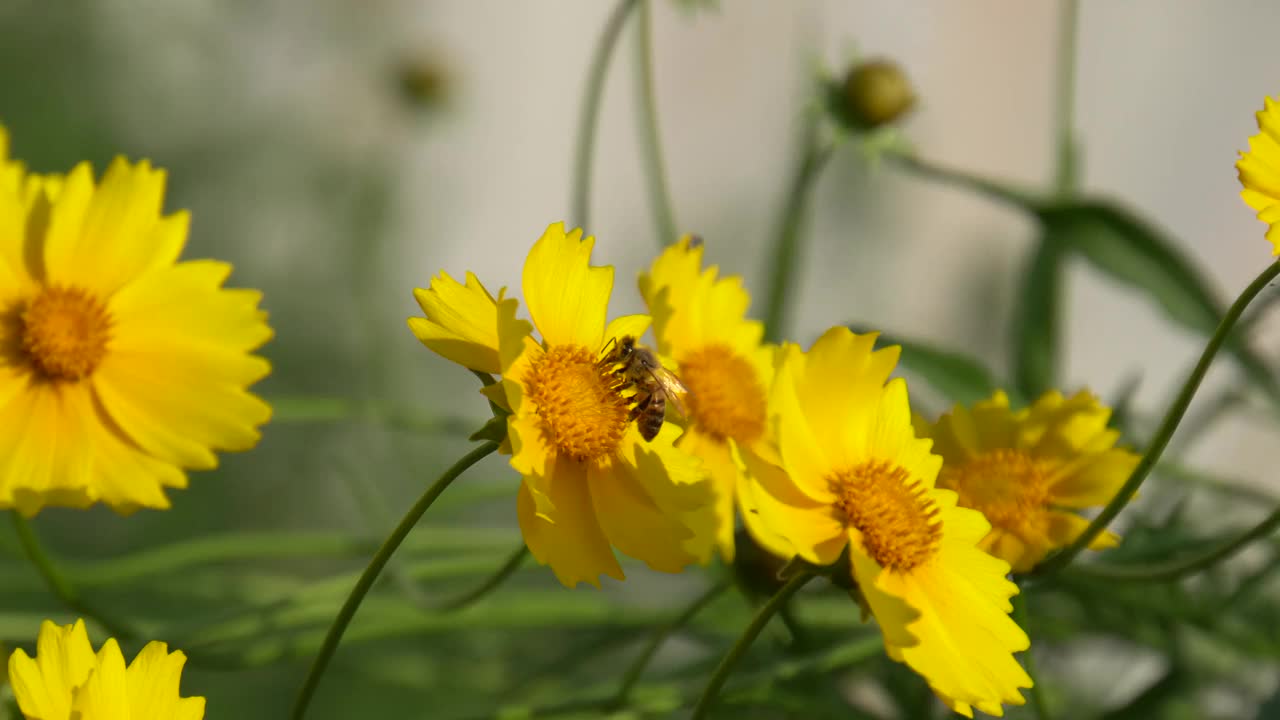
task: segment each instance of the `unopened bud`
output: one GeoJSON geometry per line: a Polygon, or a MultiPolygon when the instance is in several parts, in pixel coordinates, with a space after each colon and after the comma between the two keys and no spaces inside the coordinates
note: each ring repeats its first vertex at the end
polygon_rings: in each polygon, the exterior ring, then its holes
{"type": "Polygon", "coordinates": [[[449,78],[445,66],[431,58],[418,58],[401,63],[396,70],[396,78],[402,96],[412,105],[424,108],[432,108],[440,106],[446,99],[449,87],[449,78]]]}
{"type": "Polygon", "coordinates": [[[911,110],[916,100],[913,88],[905,74],[896,64],[886,60],[872,60],[854,65],[847,74],[843,87],[842,110],[847,120],[862,129],[872,129],[897,121],[911,110]]]}

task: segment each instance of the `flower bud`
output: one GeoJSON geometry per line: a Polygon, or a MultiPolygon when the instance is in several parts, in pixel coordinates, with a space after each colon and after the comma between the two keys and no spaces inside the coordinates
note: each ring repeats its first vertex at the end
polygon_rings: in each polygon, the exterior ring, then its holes
{"type": "Polygon", "coordinates": [[[904,72],[895,64],[887,60],[873,60],[856,64],[850,68],[843,85],[840,110],[846,121],[863,130],[873,129],[897,121],[913,108],[916,98],[913,89],[904,72]]]}
{"type": "Polygon", "coordinates": [[[397,83],[402,96],[410,105],[422,108],[436,108],[443,104],[448,95],[450,80],[446,67],[436,60],[429,58],[417,58],[404,61],[395,70],[397,83]]]}

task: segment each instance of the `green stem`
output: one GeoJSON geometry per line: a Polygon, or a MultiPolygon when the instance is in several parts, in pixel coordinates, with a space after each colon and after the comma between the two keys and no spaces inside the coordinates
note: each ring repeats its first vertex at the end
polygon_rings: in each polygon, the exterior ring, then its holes
{"type": "Polygon", "coordinates": [[[642,153],[649,189],[649,194],[659,240],[659,248],[676,241],[678,230],[667,180],[667,174],[660,136],[653,68],[652,13],[652,0],[644,0],[639,7],[637,49],[637,82],[641,109],[639,127],[642,153]]]}
{"type": "Polygon", "coordinates": [[[528,547],[522,542],[520,546],[495,573],[479,586],[463,595],[441,605],[439,610],[443,612],[459,610],[473,604],[498,587],[519,569],[529,554],[528,547]]]}
{"type": "Polygon", "coordinates": [[[1030,207],[1038,207],[1044,203],[1043,199],[1033,192],[1016,188],[1009,184],[976,176],[960,171],[940,166],[914,156],[901,154],[887,156],[896,161],[904,168],[921,176],[940,181],[971,191],[1023,211],[1030,207]]]}
{"type": "Polygon", "coordinates": [[[1112,565],[1093,563],[1076,566],[1073,571],[1081,575],[1106,580],[1164,582],[1175,581],[1208,568],[1238,552],[1253,541],[1266,537],[1280,527],[1280,509],[1276,509],[1258,524],[1243,533],[1199,554],[1186,558],[1148,565],[1112,565]]]}
{"type": "Polygon", "coordinates": [[[84,601],[70,581],[63,576],[44,549],[30,524],[18,511],[12,511],[11,516],[13,525],[25,554],[47,585],[50,591],[66,606],[79,615],[95,622],[118,640],[128,640],[134,635],[126,626],[110,619],[84,601]]]}
{"type": "MultiPolygon", "coordinates": [[[[1026,672],[1033,682],[1029,692],[1032,706],[1038,720],[1051,720],[1049,714],[1036,668],[1033,655],[1033,648],[1029,648],[1022,655],[1023,664],[1026,672]]],[[[1024,591],[1012,598],[1014,619],[1023,630],[1029,634],[1029,627],[1026,597],[1024,591]]]]}
{"type": "Polygon", "coordinates": [[[486,442],[470,452],[445,471],[435,483],[431,485],[405,515],[375,554],[353,588],[346,601],[333,621],[316,656],[294,704],[290,717],[294,720],[301,720],[319,683],[347,628],[364,598],[385,566],[425,512],[448,486],[467,469],[498,449],[498,443],[486,442]]]}
{"type": "Polygon", "coordinates": [[[766,297],[765,336],[768,342],[779,342],[783,335],[787,305],[797,272],[805,216],[810,192],[820,172],[833,153],[833,146],[819,144],[816,138],[817,129],[812,125],[806,132],[803,142],[803,155],[792,179],[776,232],[772,263],[772,271],[766,297]]]}
{"type": "Polygon", "coordinates": [[[793,576],[760,608],[739,639],[719,663],[695,707],[690,720],[699,720],[707,716],[717,698],[718,694],[734,668],[746,653],[756,638],[778,610],[802,587],[816,576],[809,572],[802,571],[793,576]]]}
{"type": "Polygon", "coordinates": [[[1060,197],[1066,197],[1074,193],[1078,185],[1078,149],[1075,133],[1074,113],[1076,89],[1076,57],[1078,18],[1078,0],[1062,0],[1061,8],[1056,113],[1058,119],[1057,150],[1058,154],[1054,187],[1060,197]]]}
{"type": "Polygon", "coordinates": [[[592,60],[583,99],[578,131],[578,143],[575,155],[573,181],[573,199],[571,224],[586,228],[590,223],[590,188],[596,129],[606,75],[616,45],[627,16],[639,0],[619,0],[607,20],[596,47],[592,60]]]}
{"type": "Polygon", "coordinates": [[[1134,471],[1115,496],[1081,534],[1069,545],[1046,560],[1033,570],[1032,574],[1039,576],[1049,575],[1065,567],[1096,538],[1100,535],[1131,499],[1156,463],[1171,439],[1217,353],[1246,307],[1280,272],[1280,262],[1269,265],[1233,303],[1222,319],[1180,392],[1167,411],[1155,435],[1134,471]]]}
{"type": "Polygon", "coordinates": [[[645,647],[633,662],[624,675],[614,699],[614,708],[625,707],[628,697],[649,663],[670,635],[684,626],[708,605],[733,585],[727,580],[716,583],[695,599],[679,616],[660,626],[654,631],[645,647]]]}

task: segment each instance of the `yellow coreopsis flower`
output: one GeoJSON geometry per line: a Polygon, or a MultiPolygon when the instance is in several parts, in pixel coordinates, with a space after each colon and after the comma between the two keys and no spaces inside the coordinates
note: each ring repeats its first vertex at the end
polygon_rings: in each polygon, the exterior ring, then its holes
{"type": "Polygon", "coordinates": [[[621,381],[607,359],[623,338],[642,336],[651,322],[648,315],[625,316],[606,322],[614,268],[589,265],[594,239],[555,223],[534,244],[524,265],[522,284],[529,312],[542,340],[534,340],[530,323],[516,318],[517,300],[500,295],[497,301],[471,276],[465,288],[443,275],[418,295],[428,317],[414,328],[429,348],[472,369],[492,372],[492,353],[497,352],[502,381],[485,389],[486,396],[511,412],[507,422],[512,465],[523,477],[517,504],[520,527],[531,553],[540,563],[549,565],[562,583],[571,587],[582,581],[600,586],[599,575],[624,579],[612,546],[660,571],[677,572],[698,559],[691,550],[711,528],[691,527],[711,498],[700,462],[673,445],[681,431],[667,423],[650,443],[643,440],[635,424],[635,388],[621,381]]]}
{"type": "Polygon", "coordinates": [[[0,287],[0,504],[31,516],[46,505],[84,507],[101,500],[119,512],[170,507],[164,488],[186,486],[185,470],[216,467],[215,450],[246,450],[258,443],[258,426],[268,420],[271,408],[245,389],[270,372],[267,361],[249,353],[271,337],[257,291],[221,288],[232,267],[210,260],[176,262],[187,238],[189,218],[185,212],[162,216],[165,174],[145,161],[135,165],[118,158],[97,184],[88,164],[81,164],[65,177],[28,176],[7,159],[7,136],[0,134],[0,287]]]}
{"type": "Polygon", "coordinates": [[[770,398],[770,415],[777,441],[777,465],[751,462],[750,494],[744,498],[746,525],[760,543],[785,558],[796,555],[816,565],[832,565],[848,547],[852,573],[869,610],[879,622],[888,655],[914,669],[952,710],[971,717],[973,708],[1001,716],[1003,703],[1022,704],[1020,690],[1032,682],[1012,654],[1030,647],[1027,636],[1008,615],[1017,587],[1006,578],[1010,566],[976,547],[990,527],[979,512],[956,506],[956,493],[934,488],[942,459],[930,452],[930,440],[915,438],[904,380],[887,381],[900,353],[897,347],[872,351],[876,334],[856,335],[843,328],[832,328],[805,353],[790,345],[784,348],[770,398]]]}
{"type": "MultiPolygon", "coordinates": [[[[982,511],[992,526],[980,547],[1009,562],[1017,573],[1029,571],[1052,550],[1071,543],[1089,523],[1076,511],[1106,504],[1128,478],[1141,457],[1132,452],[1114,446],[1121,433],[1107,427],[1111,411],[1089,392],[1081,392],[1066,400],[1058,391],[1047,392],[1031,407],[1012,412],[1005,392],[967,408],[959,405],[932,424],[917,419],[918,432],[934,439],[934,449],[945,461],[937,484],[958,492],[960,505],[982,511]]],[[[1089,545],[1094,550],[1115,546],[1119,537],[1107,530],[1089,545]]]]}
{"type": "Polygon", "coordinates": [[[687,426],[677,445],[705,461],[715,494],[714,515],[716,526],[715,541],[725,562],[733,561],[736,488],[746,477],[734,453],[757,453],[767,438],[767,395],[773,375],[774,348],[763,344],[763,324],[745,318],[751,298],[737,277],[718,278],[718,267],[702,268],[703,246],[687,235],[660,256],[638,282],[653,319],[653,326],[659,352],[672,360],[675,370],[689,391],[687,426]]]}
{"type": "Polygon", "coordinates": [[[1259,220],[1268,224],[1267,239],[1273,243],[1273,255],[1280,255],[1280,104],[1268,96],[1264,101],[1264,109],[1256,114],[1260,132],[1249,139],[1250,150],[1241,153],[1236,165],[1240,182],[1243,186],[1242,199],[1257,212],[1259,220]]]}
{"type": "Polygon", "coordinates": [[[38,633],[36,658],[31,658],[21,648],[10,655],[8,668],[10,681],[20,710],[26,720],[138,720],[142,719],[199,720],[204,717],[205,701],[203,697],[181,697],[179,687],[181,672],[187,657],[180,651],[169,652],[166,643],[154,641],[145,646],[127,667],[117,641],[110,638],[95,655],[82,620],[77,620],[74,625],[60,626],[46,620],[38,633]]]}

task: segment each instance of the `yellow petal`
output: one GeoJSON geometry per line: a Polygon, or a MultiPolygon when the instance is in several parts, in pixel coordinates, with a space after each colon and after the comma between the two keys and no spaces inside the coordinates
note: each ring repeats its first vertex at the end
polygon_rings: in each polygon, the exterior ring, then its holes
{"type": "Polygon", "coordinates": [[[526,303],[533,321],[547,345],[579,345],[593,350],[601,347],[613,279],[613,267],[590,267],[590,258],[595,238],[582,239],[582,232],[579,228],[566,235],[564,223],[553,223],[533,246],[525,263],[522,281],[526,303]]]}
{"type": "Polygon", "coordinates": [[[129,689],[125,663],[116,639],[109,639],[100,650],[97,657],[97,666],[82,689],[75,695],[74,708],[81,718],[101,718],[113,720],[128,720],[134,715],[130,706],[129,689]]]}
{"type": "Polygon", "coordinates": [[[901,598],[881,589],[880,583],[888,579],[886,571],[857,547],[856,542],[850,553],[851,571],[861,593],[876,620],[884,638],[886,649],[892,658],[901,662],[901,650],[918,644],[918,639],[908,630],[909,626],[919,618],[919,613],[901,598]]]}
{"type": "Polygon", "coordinates": [[[585,464],[569,459],[558,458],[549,464],[546,477],[527,476],[522,484],[518,502],[518,514],[522,533],[531,553],[541,564],[549,565],[561,583],[570,588],[583,581],[600,587],[599,575],[603,574],[622,581],[624,575],[596,518],[589,488],[585,464]],[[535,493],[546,497],[535,499],[535,493]]]}
{"type": "Polygon", "coordinates": [[[604,332],[604,344],[607,344],[610,340],[619,341],[624,337],[629,336],[636,338],[643,336],[651,324],[650,316],[641,314],[618,317],[609,323],[604,332]]]}
{"type": "Polygon", "coordinates": [[[506,396],[507,405],[512,412],[518,412],[522,409],[523,393],[523,385],[529,372],[529,366],[544,354],[544,348],[531,337],[531,328],[528,322],[516,318],[516,303],[514,299],[505,299],[498,302],[498,318],[499,352],[502,378],[501,383],[506,396]]]}
{"type": "MultiPolygon", "coordinates": [[[[1052,511],[1049,514],[1049,522],[1046,533],[1050,542],[1056,547],[1061,547],[1074,542],[1090,523],[1089,520],[1073,513],[1052,511]]],[[[1115,547],[1119,542],[1119,536],[1110,531],[1103,531],[1087,546],[1092,550],[1100,550],[1115,547]]]]}
{"type": "Polygon", "coordinates": [[[783,470],[750,453],[741,453],[752,482],[744,483],[747,491],[742,498],[744,522],[752,536],[765,548],[779,557],[788,558],[798,556],[814,564],[825,565],[835,562],[849,541],[844,526],[829,504],[813,500],[800,490],[783,470]]]}
{"type": "Polygon", "coordinates": [[[257,291],[220,289],[229,267],[222,263],[192,262],[157,271],[121,291],[110,302],[114,320],[112,346],[91,381],[108,414],[133,441],[157,457],[188,468],[209,468],[217,464],[212,450],[246,450],[255,446],[260,436],[258,427],[270,418],[270,406],[245,389],[268,373],[271,367],[265,359],[248,353],[272,335],[264,314],[256,308],[261,296],[257,291]]]}
{"type": "Polygon", "coordinates": [[[20,709],[26,717],[44,720],[70,720],[73,692],[86,681],[95,665],[96,661],[83,621],[78,619],[74,625],[58,626],[47,620],[42,623],[37,641],[37,653],[33,660],[21,649],[14,652],[9,661],[9,680],[20,709]]]}
{"type": "Polygon", "coordinates": [[[816,502],[829,505],[835,499],[828,486],[827,477],[838,469],[835,458],[828,456],[826,448],[818,442],[818,433],[810,424],[810,417],[801,403],[796,386],[803,376],[806,359],[795,346],[786,348],[770,397],[770,412],[778,441],[778,449],[787,475],[796,488],[816,502]]]}
{"type": "Polygon", "coordinates": [[[126,284],[152,270],[175,262],[185,242],[187,219],[174,219],[168,227],[158,227],[164,197],[165,171],[151,168],[148,160],[132,165],[122,158],[115,158],[98,187],[94,188],[88,165],[82,164],[73,171],[55,198],[44,249],[47,282],[52,285],[81,287],[105,297],[126,284]]]}
{"type": "Polygon", "coordinates": [[[816,440],[835,464],[847,467],[866,459],[864,442],[868,436],[868,424],[878,409],[884,386],[896,364],[900,351],[898,345],[872,352],[877,333],[857,335],[842,327],[834,327],[822,335],[806,354],[803,376],[796,378],[796,393],[816,440]]]}
{"type": "Polygon", "coordinates": [[[1029,688],[1032,682],[1012,654],[1030,646],[1026,635],[994,600],[1016,594],[1016,587],[1003,577],[1009,566],[974,548],[944,543],[945,554],[907,573],[885,573],[878,588],[907,602],[920,616],[906,628],[918,643],[898,650],[901,660],[926,679],[932,689],[953,710],[969,716],[972,707],[994,715],[1002,715],[1002,704],[1023,704],[1019,688],[1029,688]]]}
{"type": "Polygon", "coordinates": [[[917,439],[914,434],[905,380],[897,378],[889,382],[880,395],[878,406],[866,437],[853,442],[864,442],[866,457],[882,460],[889,460],[906,471],[926,487],[933,488],[942,463],[942,458],[930,452],[932,441],[917,439]]]}
{"type": "MultiPolygon", "coordinates": [[[[716,438],[692,428],[682,434],[675,445],[680,449],[700,459],[707,473],[714,500],[707,508],[708,517],[703,521],[711,524],[713,528],[711,535],[713,542],[706,544],[705,551],[713,545],[718,548],[721,558],[727,563],[731,563],[734,557],[735,509],[735,493],[742,473],[734,457],[728,441],[716,438]]],[[[700,550],[694,554],[705,560],[706,555],[700,550]]]]}
{"type": "Polygon", "coordinates": [[[417,338],[428,348],[447,359],[473,370],[491,373],[500,373],[498,318],[498,308],[495,300],[472,273],[466,272],[465,286],[442,272],[431,281],[429,289],[414,289],[414,295],[426,316],[408,318],[408,325],[417,338]]]}
{"type": "Polygon", "coordinates": [[[644,562],[651,568],[662,572],[677,573],[697,559],[685,549],[685,542],[693,536],[692,532],[675,517],[662,511],[648,495],[636,478],[637,469],[624,463],[614,463],[608,466],[595,465],[587,469],[591,498],[597,519],[609,542],[620,551],[644,562]]]}
{"type": "Polygon", "coordinates": [[[637,469],[636,478],[646,492],[664,512],[679,513],[701,509],[712,502],[713,494],[704,465],[698,458],[674,446],[682,431],[672,423],[665,423],[652,441],[645,442],[634,425],[628,427],[619,450],[620,461],[637,469]]]}
{"type": "Polygon", "coordinates": [[[1110,501],[1132,473],[1141,458],[1137,454],[1121,449],[1111,449],[1088,458],[1086,462],[1078,466],[1073,473],[1056,479],[1050,486],[1050,500],[1052,504],[1068,507],[1081,508],[1104,505],[1110,501]]]}
{"type": "Polygon", "coordinates": [[[177,720],[197,720],[203,717],[204,707],[204,698],[180,698],[180,678],[186,658],[182,652],[169,653],[166,643],[153,641],[147,644],[128,666],[127,677],[131,718],[173,718],[177,720]]]}
{"type": "Polygon", "coordinates": [[[33,380],[20,380],[27,385],[0,409],[0,506],[15,508],[30,517],[47,505],[86,507],[97,498],[92,486],[94,460],[90,425],[96,420],[84,410],[89,405],[88,388],[84,383],[54,384],[33,380]]]}

